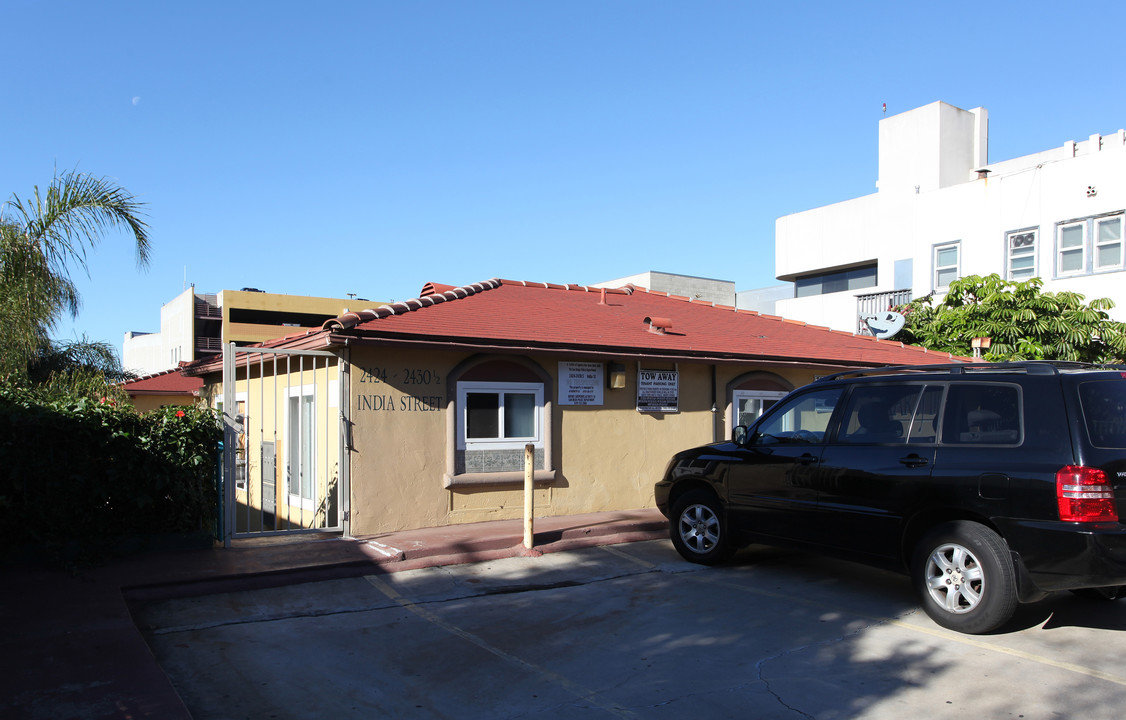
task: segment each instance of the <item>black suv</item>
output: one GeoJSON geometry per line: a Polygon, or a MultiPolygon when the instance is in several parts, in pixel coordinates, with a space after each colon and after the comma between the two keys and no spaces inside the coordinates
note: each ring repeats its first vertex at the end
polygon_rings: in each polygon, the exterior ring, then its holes
{"type": "Polygon", "coordinates": [[[1126,526],[1118,521],[1126,503],[1126,367],[1056,362],[1027,362],[883,368],[838,373],[791,392],[748,427],[736,427],[732,440],[680,452],[673,457],[655,491],[656,505],[670,520],[670,537],[683,558],[708,565],[723,561],[740,545],[755,542],[809,549],[910,573],[928,615],[942,626],[970,634],[995,630],[1011,618],[1018,602],[1033,602],[1058,589],[1117,599],[1126,584],[1126,526]]]}

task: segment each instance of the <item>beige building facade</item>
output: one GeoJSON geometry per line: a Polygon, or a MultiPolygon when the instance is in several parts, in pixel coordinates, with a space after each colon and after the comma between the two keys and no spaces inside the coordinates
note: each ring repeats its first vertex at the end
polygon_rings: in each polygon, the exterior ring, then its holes
{"type": "Polygon", "coordinates": [[[955,359],[913,348],[636,288],[600,289],[493,281],[466,288],[429,287],[421,299],[341,316],[312,331],[229,353],[226,385],[219,361],[196,362],[187,372],[205,379],[204,395],[223,407],[237,430],[228,440],[238,453],[234,532],[280,531],[292,528],[340,529],[349,535],[372,536],[399,530],[522,517],[525,446],[533,445],[536,517],[653,507],[653,490],[673,452],[728,438],[735,424],[750,422],[789,390],[841,369],[889,364],[928,364],[955,359]]]}

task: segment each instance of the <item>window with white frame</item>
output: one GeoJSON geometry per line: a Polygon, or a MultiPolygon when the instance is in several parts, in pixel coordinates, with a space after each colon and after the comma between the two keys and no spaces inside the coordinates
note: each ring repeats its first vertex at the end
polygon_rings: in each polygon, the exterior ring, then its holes
{"type": "Polygon", "coordinates": [[[732,395],[733,410],[732,415],[732,431],[737,425],[749,426],[768,409],[774,405],[777,401],[786,395],[786,391],[742,390],[733,390],[732,395]]]}
{"type": "Polygon", "coordinates": [[[1119,213],[1065,222],[1057,225],[1056,274],[1061,277],[1122,270],[1126,259],[1124,248],[1124,214],[1119,213]]]}
{"type": "Polygon", "coordinates": [[[461,410],[458,419],[458,445],[461,450],[503,450],[522,449],[528,442],[542,448],[543,406],[543,384],[533,383],[472,382],[458,382],[458,406],[461,410]]]}
{"type": "Polygon", "coordinates": [[[289,388],[286,410],[287,442],[286,447],[287,488],[290,504],[312,510],[316,496],[316,416],[315,391],[312,385],[289,388]]]}
{"type": "Polygon", "coordinates": [[[955,242],[934,246],[933,261],[934,274],[933,278],[935,290],[944,289],[960,276],[960,242],[955,242]]]}
{"type": "Polygon", "coordinates": [[[1095,241],[1094,256],[1094,271],[1121,269],[1123,265],[1123,214],[1115,216],[1096,218],[1094,222],[1095,227],[1094,234],[1095,241]]]}
{"type": "Polygon", "coordinates": [[[1061,276],[1080,274],[1086,272],[1086,229],[1088,224],[1084,221],[1061,224],[1058,228],[1056,262],[1056,273],[1061,276]]]}
{"type": "Polygon", "coordinates": [[[479,356],[470,358],[449,371],[447,388],[451,422],[447,424],[447,461],[444,479],[447,488],[524,483],[526,468],[526,445],[532,445],[533,476],[536,483],[546,483],[555,479],[552,424],[553,388],[551,376],[535,363],[524,358],[479,356]]]}
{"type": "Polygon", "coordinates": [[[1006,238],[1007,270],[1007,279],[1019,282],[1029,280],[1036,275],[1036,250],[1038,233],[1036,229],[1029,229],[1020,231],[1007,233],[1006,238]]]}

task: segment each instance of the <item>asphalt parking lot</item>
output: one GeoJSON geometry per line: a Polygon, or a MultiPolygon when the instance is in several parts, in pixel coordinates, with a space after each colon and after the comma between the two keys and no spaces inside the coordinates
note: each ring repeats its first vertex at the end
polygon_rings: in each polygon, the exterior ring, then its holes
{"type": "Polygon", "coordinates": [[[749,548],[723,567],[707,568],[683,562],[666,540],[581,549],[530,558],[515,558],[156,602],[134,609],[135,619],[194,718],[399,717],[436,718],[870,718],[1120,718],[1126,703],[1126,603],[1096,603],[1063,593],[1019,610],[1012,624],[989,636],[964,636],[938,628],[919,609],[904,577],[839,561],[761,547],[749,548]]]}

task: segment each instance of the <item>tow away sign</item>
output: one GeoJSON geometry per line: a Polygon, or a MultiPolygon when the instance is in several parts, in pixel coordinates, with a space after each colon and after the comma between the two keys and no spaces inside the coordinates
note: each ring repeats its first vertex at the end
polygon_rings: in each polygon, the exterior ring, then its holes
{"type": "Polygon", "coordinates": [[[649,412],[672,413],[678,412],[679,386],[678,371],[656,370],[640,370],[638,377],[638,387],[637,410],[641,412],[649,412]]]}

